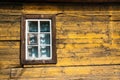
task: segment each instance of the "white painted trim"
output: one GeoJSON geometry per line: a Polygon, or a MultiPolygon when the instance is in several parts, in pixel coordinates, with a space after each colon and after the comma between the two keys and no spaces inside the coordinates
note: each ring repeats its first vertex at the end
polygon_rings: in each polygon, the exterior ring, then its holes
{"type": "Polygon", "coordinates": [[[26,38],[26,42],[25,47],[26,45],[25,49],[26,47],[25,51],[26,49],[25,53],[26,51],[26,60],[47,60],[52,59],[52,26],[51,21],[52,23],[51,19],[26,19],[26,32],[25,30],[26,34],[25,36],[26,38]],[[38,46],[38,57],[40,58],[29,58],[28,50],[28,46],[31,46],[27,44],[28,42],[28,37],[27,39],[28,35],[27,34],[29,33],[34,33],[38,34],[38,45],[31,45],[34,46],[38,46]],[[40,43],[40,35],[41,33],[48,34],[50,34],[50,44],[44,44],[44,46],[50,46],[50,57],[47,57],[43,56],[45,57],[40,57],[40,46],[42,46],[40,43]],[[50,32],[40,32],[40,21],[49,21],[50,23],[50,32]],[[28,21],[38,21],[38,32],[28,32],[29,30],[28,21]]]}

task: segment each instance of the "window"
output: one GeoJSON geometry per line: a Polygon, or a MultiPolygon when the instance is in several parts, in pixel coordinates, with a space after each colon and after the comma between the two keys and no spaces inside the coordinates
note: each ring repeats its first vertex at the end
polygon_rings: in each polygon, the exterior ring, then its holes
{"type": "Polygon", "coordinates": [[[48,63],[56,63],[56,50],[55,43],[56,45],[55,36],[56,32],[55,31],[55,19],[53,15],[24,15],[22,18],[21,35],[21,63],[24,64],[36,64],[45,63],[43,64],[48,63]]]}

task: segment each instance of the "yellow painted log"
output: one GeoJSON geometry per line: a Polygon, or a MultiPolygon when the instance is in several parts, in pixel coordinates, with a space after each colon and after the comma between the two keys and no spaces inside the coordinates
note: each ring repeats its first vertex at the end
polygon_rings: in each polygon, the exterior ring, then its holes
{"type": "Polygon", "coordinates": [[[0,9],[0,13],[3,14],[1,13],[5,14],[8,13],[6,14],[17,13],[17,14],[21,13],[22,8],[22,4],[20,3],[15,3],[17,4],[11,3],[2,3],[1,1],[0,6],[1,4],[0,9]]]}
{"type": "Polygon", "coordinates": [[[10,69],[0,69],[0,80],[6,80],[10,78],[10,69]]]}
{"type": "Polygon", "coordinates": [[[11,49],[18,48],[16,49],[20,48],[20,41],[0,41],[0,47],[1,51],[3,49],[10,49],[13,48],[11,49]]]}
{"type": "MultiPolygon", "coordinates": [[[[85,44],[100,44],[105,43],[105,40],[100,38],[93,39],[87,38],[76,38],[78,39],[75,38],[73,39],[57,39],[57,45],[55,45],[59,48],[60,45],[69,44],[82,44],[80,45],[85,44]]],[[[107,40],[107,39],[106,38],[106,40],[107,40]]]]}
{"type": "Polygon", "coordinates": [[[17,21],[13,22],[12,21],[8,22],[0,22],[0,40],[20,40],[20,22],[15,22],[17,21]]]}
{"type": "Polygon", "coordinates": [[[79,67],[81,66],[77,66],[75,67],[48,67],[34,68],[30,69],[32,68],[12,68],[11,71],[11,77],[13,78],[17,78],[19,79],[24,78],[22,79],[27,78],[51,78],[64,79],[62,80],[69,79],[89,79],[93,80],[97,79],[101,80],[102,79],[116,79],[118,80],[120,77],[120,73],[119,75],[120,69],[119,71],[120,67],[120,66],[83,66],[79,67]]]}
{"type": "Polygon", "coordinates": [[[72,80],[119,80],[120,78],[119,69],[120,71],[120,66],[114,64],[120,64],[120,26],[119,22],[120,18],[120,6],[117,4],[110,4],[106,5],[92,4],[87,5],[83,4],[81,5],[77,3],[68,3],[70,4],[58,3],[55,4],[51,3],[44,3],[40,4],[32,3],[26,4],[28,3],[21,3],[13,4],[11,3],[2,5],[2,3],[1,2],[0,12],[0,16],[1,20],[0,21],[0,79],[2,80],[6,79],[15,80],[65,80],[69,79],[72,80]],[[25,68],[21,68],[20,59],[20,29],[21,23],[20,17],[21,19],[22,14],[56,14],[56,44],[57,64],[48,64],[44,65],[40,64],[36,65],[24,65],[25,68]],[[19,67],[17,68],[14,67],[19,67]],[[25,67],[30,67],[28,68],[25,67]]]}
{"type": "Polygon", "coordinates": [[[1,13],[0,17],[0,19],[1,17],[0,22],[2,21],[5,22],[6,21],[11,22],[20,21],[21,20],[21,16],[19,15],[8,15],[10,14],[6,15],[2,15],[1,13]]]}
{"type": "Polygon", "coordinates": [[[40,4],[33,5],[35,4],[23,4],[23,8],[22,12],[27,14],[55,14],[62,13],[62,5],[52,4],[44,4],[46,3],[39,5],[40,4]],[[36,13],[36,12],[37,12],[38,13],[36,13]]]}
{"type": "Polygon", "coordinates": [[[19,65],[20,65],[20,42],[19,41],[15,42],[17,41],[0,41],[0,68],[4,68],[15,67],[19,65]]]}
{"type": "MultiPolygon", "coordinates": [[[[115,49],[108,46],[111,46],[108,44],[107,46],[103,44],[104,45],[98,44],[72,44],[66,43],[68,44],[57,44],[58,48],[57,46],[57,53],[56,51],[57,57],[57,64],[53,66],[61,66],[78,65],[94,65],[111,64],[118,64],[120,63],[119,60],[120,57],[118,55],[120,55],[120,54],[119,54],[120,50],[119,48],[115,49]]],[[[1,54],[0,58],[1,68],[4,66],[10,66],[12,64],[16,64],[15,66],[19,64],[20,60],[20,48],[19,44],[20,45],[19,41],[17,42],[11,41],[7,41],[9,42],[0,42],[0,54],[1,54]]]]}

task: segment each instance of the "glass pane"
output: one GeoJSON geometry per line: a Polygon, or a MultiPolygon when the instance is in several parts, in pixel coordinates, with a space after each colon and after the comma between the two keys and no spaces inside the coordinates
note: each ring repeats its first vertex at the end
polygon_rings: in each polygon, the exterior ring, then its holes
{"type": "Polygon", "coordinates": [[[36,46],[29,46],[28,48],[28,52],[29,58],[37,58],[38,56],[38,47],[36,46]]]}
{"type": "Polygon", "coordinates": [[[29,32],[38,32],[38,22],[36,21],[28,21],[29,28],[29,32]]]}
{"type": "Polygon", "coordinates": [[[37,45],[38,43],[38,35],[36,34],[30,34],[29,32],[28,37],[28,44],[31,45],[37,45]]]}
{"type": "Polygon", "coordinates": [[[40,31],[43,32],[50,32],[50,22],[48,21],[40,21],[40,31]]]}
{"type": "Polygon", "coordinates": [[[41,46],[40,53],[41,51],[41,57],[43,58],[50,57],[50,46],[41,46]]]}
{"type": "Polygon", "coordinates": [[[40,44],[50,44],[50,34],[40,34],[40,44]]]}

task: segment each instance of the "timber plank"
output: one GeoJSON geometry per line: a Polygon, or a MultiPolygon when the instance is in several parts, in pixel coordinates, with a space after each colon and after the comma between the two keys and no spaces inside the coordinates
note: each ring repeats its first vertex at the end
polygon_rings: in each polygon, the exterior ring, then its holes
{"type": "Polygon", "coordinates": [[[0,22],[0,40],[20,40],[20,22],[12,21],[8,22],[4,21],[6,22],[0,22]]]}
{"type": "Polygon", "coordinates": [[[65,80],[62,78],[17,78],[13,79],[9,79],[12,80],[17,80],[15,79],[20,80],[56,80],[60,79],[65,80]]]}
{"type": "Polygon", "coordinates": [[[19,65],[20,65],[20,56],[19,58],[20,54],[20,49],[19,51],[20,47],[20,42],[18,41],[0,41],[0,68],[4,68],[15,67],[19,65]]]}
{"type": "Polygon", "coordinates": [[[10,49],[14,48],[12,49],[16,48],[20,48],[20,41],[0,41],[0,48],[2,49],[6,49],[7,48],[9,49],[12,48],[10,49]]]}
{"type": "Polygon", "coordinates": [[[112,28],[113,33],[111,34],[113,35],[111,35],[113,39],[118,38],[120,38],[120,22],[118,21],[114,22],[111,22],[110,24],[112,28]]]}
{"type": "MultiPolygon", "coordinates": [[[[16,55],[14,51],[13,53],[15,54],[13,54],[9,55],[11,54],[7,55],[2,55],[1,53],[0,60],[4,60],[13,59],[19,59],[19,55],[20,56],[17,52],[16,55]]],[[[19,52],[19,51],[18,50],[18,52],[19,52]]]]}
{"type": "Polygon", "coordinates": [[[100,80],[119,80],[119,77],[100,77],[102,76],[98,77],[93,77],[95,76],[87,77],[67,77],[61,76],[63,77],[50,78],[21,78],[9,79],[12,80],[17,80],[15,79],[20,80],[97,80],[95,79],[100,80]]]}
{"type": "Polygon", "coordinates": [[[109,27],[109,22],[93,22],[95,21],[91,22],[92,21],[81,22],[77,21],[79,22],[71,20],[70,22],[68,21],[69,22],[65,21],[66,22],[62,21],[64,22],[60,21],[62,22],[57,22],[57,26],[56,30],[57,28],[57,33],[58,33],[62,32],[60,33],[68,32],[73,32],[76,33],[74,32],[78,33],[82,33],[80,34],[84,33],[82,34],[91,33],[96,33],[101,34],[104,33],[105,35],[108,30],[110,26],[109,27]]]}
{"type": "Polygon", "coordinates": [[[58,57],[57,60],[57,64],[56,65],[54,64],[48,64],[44,65],[40,64],[36,65],[24,65],[24,67],[30,67],[35,68],[36,67],[47,66],[45,67],[49,66],[48,67],[52,66],[56,67],[65,66],[85,66],[89,65],[93,66],[98,65],[100,66],[105,65],[109,65],[120,64],[119,57],[120,59],[120,57],[116,56],[118,57],[114,56],[100,57],[96,56],[98,57],[94,56],[88,57],[87,56],[83,57],[85,56],[81,56],[75,57],[77,56],[71,56],[70,58],[70,54],[68,57],[58,57]]]}
{"type": "Polygon", "coordinates": [[[75,65],[73,66],[82,65],[102,65],[107,64],[105,65],[119,64],[120,62],[119,58],[120,58],[120,57],[116,57],[117,56],[113,57],[108,57],[110,56],[106,57],[86,57],[82,56],[80,57],[76,57],[72,56],[74,57],[70,57],[66,58],[65,57],[61,58],[58,58],[58,63],[55,65],[60,66],[70,66],[75,65]]]}
{"type": "Polygon", "coordinates": [[[6,13],[8,14],[13,13],[21,13],[22,8],[22,4],[20,3],[0,3],[0,13],[6,13]]]}
{"type": "MultiPolygon", "coordinates": [[[[120,15],[119,14],[114,15],[110,13],[115,12],[117,13],[118,12],[119,13],[119,10],[118,11],[108,11],[110,14],[104,14],[102,15],[102,13],[103,11],[99,11],[101,13],[101,15],[98,14],[89,14],[89,15],[86,15],[86,13],[87,11],[85,11],[85,14],[81,14],[82,13],[81,11],[75,13],[61,13],[61,14],[57,15],[57,18],[62,21],[62,19],[61,18],[64,18],[64,17],[70,17],[68,18],[69,19],[69,18],[76,18],[77,20],[79,20],[79,21],[93,21],[94,20],[94,22],[104,22],[104,21],[107,21],[110,20],[110,21],[119,21],[120,20],[120,15]],[[78,18],[80,18],[78,19],[78,18]],[[60,18],[60,19],[59,18],[60,18]]],[[[92,12],[92,13],[95,13],[96,11],[89,11],[89,13],[92,12]]]]}
{"type": "Polygon", "coordinates": [[[53,3],[49,4],[43,3],[39,5],[40,4],[28,4],[24,3],[23,5],[23,9],[22,12],[26,14],[56,14],[63,12],[62,11],[63,6],[60,4],[51,4],[53,3]],[[36,12],[37,12],[38,13],[36,13],[36,12]]]}
{"type": "MultiPolygon", "coordinates": [[[[100,44],[105,43],[105,40],[100,38],[93,39],[85,38],[76,38],[78,39],[74,38],[75,39],[57,39],[56,43],[57,41],[57,46],[59,49],[59,44],[64,44],[62,45],[67,44],[100,44]]],[[[107,39],[106,38],[106,40],[107,40],[107,39]]]]}
{"type": "MultiPolygon", "coordinates": [[[[73,14],[80,15],[95,15],[93,16],[98,15],[102,15],[100,16],[104,15],[102,16],[107,15],[111,15],[109,16],[113,15],[118,16],[116,15],[120,14],[120,11],[119,10],[113,11],[115,10],[108,10],[110,9],[106,10],[100,10],[102,11],[96,10],[90,11],[86,9],[85,10],[81,10],[77,11],[78,10],[74,11],[74,9],[72,10],[73,9],[69,10],[64,10],[63,13],[66,14],[75,15],[73,14]]],[[[93,7],[92,9],[94,9],[93,7]]],[[[89,6],[89,8],[90,8],[90,7],[89,6]]]]}
{"type": "Polygon", "coordinates": [[[111,15],[110,20],[116,21],[120,21],[120,15],[111,15]]]}
{"type": "Polygon", "coordinates": [[[14,55],[18,55],[20,51],[19,48],[14,48],[8,49],[10,48],[3,48],[5,49],[0,48],[0,52],[1,56],[14,55]]]}
{"type": "MultiPolygon", "coordinates": [[[[52,2],[59,3],[64,3],[62,2],[67,3],[78,3],[76,2],[86,4],[91,2],[92,3],[97,3],[95,4],[100,3],[106,2],[104,3],[116,2],[120,2],[120,1],[116,0],[96,0],[98,1],[94,0],[84,0],[86,1],[80,0],[70,0],[72,1],[66,0],[59,0],[61,1],[55,0],[48,0],[44,1],[40,0],[26,0],[25,3],[32,2],[41,2],[52,3],[52,2]]],[[[15,0],[10,0],[12,2],[21,2],[21,0],[13,1],[15,0]]],[[[9,2],[9,0],[3,0],[1,1],[3,2],[6,1],[4,2],[9,2]]],[[[22,2],[24,2],[23,0],[22,2]]]]}
{"type": "Polygon", "coordinates": [[[0,69],[0,80],[6,80],[10,78],[10,69],[0,69]]]}
{"type": "Polygon", "coordinates": [[[75,39],[73,38],[78,39],[84,39],[82,38],[86,39],[84,38],[89,39],[93,39],[100,38],[104,39],[108,38],[108,35],[106,34],[100,34],[92,33],[86,34],[72,33],[67,33],[66,31],[66,34],[61,34],[57,35],[59,34],[56,35],[56,39],[75,39]]]}
{"type": "Polygon", "coordinates": [[[0,19],[1,17],[0,22],[5,21],[10,21],[13,22],[11,21],[15,22],[14,21],[18,22],[16,21],[20,22],[21,18],[21,16],[19,15],[2,15],[1,13],[0,17],[0,19]]]}
{"type": "Polygon", "coordinates": [[[70,4],[64,4],[63,8],[64,6],[64,11],[62,12],[67,13],[78,13],[75,15],[81,15],[79,14],[86,15],[117,15],[120,13],[119,10],[119,6],[120,8],[119,4],[110,4],[106,5],[96,4],[88,4],[87,6],[84,4],[79,5],[81,4],[74,4],[76,5],[70,4]]]}
{"type": "MultiPolygon", "coordinates": [[[[94,65],[111,64],[119,64],[120,61],[119,60],[120,57],[117,55],[120,55],[119,52],[120,52],[120,48],[112,48],[112,45],[110,48],[110,44],[104,44],[103,42],[103,45],[99,44],[92,44],[94,43],[88,44],[82,44],[74,43],[75,44],[66,43],[68,44],[64,43],[60,43],[62,44],[57,44],[57,53],[58,63],[55,65],[53,66],[60,66],[77,65],[94,65]]],[[[16,65],[20,65],[20,43],[18,40],[17,42],[11,41],[6,42],[6,41],[4,42],[0,42],[0,64],[2,65],[1,67],[2,69],[2,66],[9,66],[13,64],[16,65]]]]}
{"type": "Polygon", "coordinates": [[[41,5],[37,4],[30,3],[28,4],[24,3],[23,5],[23,9],[22,12],[28,14],[56,14],[58,15],[62,13],[67,14],[74,14],[72,15],[76,14],[77,16],[80,15],[109,15],[107,16],[112,15],[118,15],[120,13],[119,10],[119,5],[115,4],[117,5],[111,4],[107,5],[93,4],[88,4],[87,6],[84,4],[76,4],[78,3],[70,4],[71,3],[64,4],[60,3],[62,4],[55,3],[57,4],[49,3],[46,4],[42,3],[41,5]]]}
{"type": "MultiPolygon", "coordinates": [[[[71,53],[67,53],[63,56],[61,53],[61,55],[57,55],[59,56],[57,59],[57,64],[55,65],[50,65],[53,66],[69,66],[74,65],[72,66],[81,65],[98,65],[109,64],[107,65],[114,64],[119,64],[120,62],[119,58],[120,58],[118,55],[120,55],[119,53],[113,54],[115,55],[103,54],[98,53],[100,54],[94,54],[84,53],[84,55],[81,53],[82,54],[78,53],[73,54],[71,53]],[[63,57],[65,56],[66,56],[68,57],[63,57]]],[[[19,58],[17,59],[12,58],[14,59],[0,59],[0,63],[1,67],[0,65],[1,68],[5,68],[9,67],[13,65],[14,67],[20,65],[20,59],[19,58]]],[[[44,65],[38,64],[39,66],[43,66],[44,65]]],[[[48,65],[50,66],[49,63],[48,65]]],[[[31,66],[33,66],[32,64],[31,66]]]]}
{"type": "Polygon", "coordinates": [[[20,60],[18,59],[2,59],[4,60],[0,60],[0,69],[7,69],[13,67],[20,67],[20,60]]]}
{"type": "Polygon", "coordinates": [[[75,78],[81,79],[86,77],[92,80],[92,79],[94,80],[98,78],[100,79],[98,80],[107,79],[116,79],[114,78],[119,79],[120,77],[120,73],[119,75],[120,70],[120,66],[118,65],[119,66],[115,65],[117,66],[113,65],[115,66],[84,66],[68,67],[48,67],[34,68],[30,69],[32,68],[12,68],[11,71],[11,78],[15,78],[13,79],[18,78],[18,79],[23,78],[31,78],[29,77],[34,78],[58,78],[58,79],[63,77],[63,79],[68,79],[66,80],[70,79],[75,78]]]}
{"type": "Polygon", "coordinates": [[[109,15],[76,15],[76,13],[72,14],[72,15],[68,13],[69,14],[63,14],[65,13],[58,15],[58,19],[60,19],[57,21],[70,21],[79,22],[77,21],[82,22],[89,21],[100,22],[104,22],[109,21],[110,17],[109,15]]]}
{"type": "Polygon", "coordinates": [[[32,3],[26,4],[28,3],[13,4],[11,3],[7,5],[8,4],[2,4],[1,2],[0,9],[0,19],[1,17],[0,24],[0,79],[3,80],[9,78],[9,75],[11,75],[11,80],[60,80],[68,80],[66,79],[73,80],[119,80],[120,78],[120,66],[117,64],[120,64],[120,42],[119,44],[120,38],[120,29],[119,25],[120,17],[119,18],[120,10],[119,12],[120,7],[119,5],[115,5],[111,4],[105,5],[96,4],[92,5],[90,4],[86,6],[85,4],[68,4],[60,3],[62,4],[43,3],[32,3]],[[22,14],[22,13],[27,14],[56,14],[56,22],[57,38],[56,36],[57,41],[56,45],[57,47],[57,64],[48,64],[44,65],[40,64],[36,65],[24,65],[25,68],[14,68],[15,67],[21,67],[20,64],[20,18],[22,14]],[[10,70],[5,70],[8,68],[12,68],[10,73],[10,70]],[[90,65],[92,66],[87,66],[90,65]]]}

